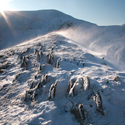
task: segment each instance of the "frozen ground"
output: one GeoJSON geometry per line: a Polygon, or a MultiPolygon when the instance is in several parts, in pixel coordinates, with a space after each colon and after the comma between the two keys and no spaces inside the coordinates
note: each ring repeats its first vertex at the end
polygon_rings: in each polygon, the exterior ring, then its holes
{"type": "Polygon", "coordinates": [[[19,15],[12,18],[8,13],[8,18],[12,19],[17,23],[13,23],[16,30],[13,29],[14,33],[18,34],[15,39],[9,30],[5,25],[0,29],[1,40],[0,47],[1,47],[0,54],[0,125],[26,125],[24,124],[32,125],[77,125],[81,124],[89,125],[87,124],[98,125],[124,125],[125,121],[125,69],[124,64],[125,58],[124,49],[125,51],[124,40],[125,35],[124,32],[124,26],[98,27],[97,25],[75,19],[57,11],[41,11],[29,13],[30,12],[20,12],[21,17],[19,15]],[[21,21],[25,22],[23,25],[21,21]],[[107,39],[110,42],[106,42],[107,39]],[[10,44],[6,44],[7,41],[10,44]]]}
{"type": "Polygon", "coordinates": [[[104,124],[108,124],[112,125],[117,124],[123,125],[125,121],[125,72],[120,70],[119,68],[108,62],[100,55],[90,52],[86,49],[80,47],[76,45],[73,41],[62,36],[57,34],[51,34],[51,33],[44,36],[38,37],[25,43],[6,49],[0,51],[1,59],[1,68],[3,72],[0,77],[0,124],[18,124],[22,125],[27,124],[31,125],[35,124],[50,125],[62,125],[66,124],[70,125],[80,124],[80,122],[86,124],[104,124]],[[81,103],[83,107],[80,111],[78,107],[81,103]],[[75,112],[82,111],[82,116],[75,112]],[[72,87],[71,82],[73,85],[72,87]]]}

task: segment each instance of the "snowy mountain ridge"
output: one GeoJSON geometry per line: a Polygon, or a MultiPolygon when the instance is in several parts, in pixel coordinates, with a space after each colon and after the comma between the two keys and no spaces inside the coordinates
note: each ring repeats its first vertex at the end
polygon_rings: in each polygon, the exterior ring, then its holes
{"type": "Polygon", "coordinates": [[[2,14],[0,17],[0,45],[0,49],[4,49],[4,48],[13,46],[25,41],[48,33],[53,32],[59,33],[64,36],[75,41],[81,45],[87,48],[96,52],[103,53],[109,60],[113,60],[113,62],[118,63],[121,65],[125,64],[125,35],[125,30],[124,26],[98,26],[95,24],[80,20],[78,20],[70,16],[58,11],[54,10],[43,10],[39,11],[31,11],[17,12],[11,11],[13,12],[5,12],[5,17],[3,18],[2,14]]]}
{"type": "MultiPolygon", "coordinates": [[[[122,50],[124,47],[123,39],[124,35],[124,31],[122,26],[98,27],[97,25],[82,21],[77,20],[57,11],[47,11],[38,11],[30,13],[28,12],[20,12],[23,17],[23,24],[21,20],[17,18],[13,24],[16,26],[16,32],[12,33],[18,33],[18,38],[27,40],[20,42],[13,39],[13,35],[9,35],[10,31],[4,27],[2,33],[5,39],[5,33],[8,34],[6,40],[10,40],[10,44],[14,40],[13,47],[0,50],[0,124],[11,124],[22,125],[26,124],[31,125],[35,124],[48,125],[77,125],[81,124],[104,125],[104,124],[111,125],[117,124],[124,125],[125,121],[125,71],[107,60],[107,57],[111,57],[111,54],[107,55],[107,47],[109,47],[111,52],[117,51],[114,55],[118,54],[120,57],[122,52],[120,52],[116,45],[122,50]],[[40,13],[44,13],[41,17],[44,25],[37,23],[42,20],[34,17],[38,16],[39,17],[40,13]],[[103,38],[108,39],[112,37],[113,39],[120,40],[113,42],[111,39],[109,43],[104,41],[103,38]],[[25,17],[30,17],[29,23],[24,17],[25,17]],[[18,26],[17,19],[19,20],[21,25],[18,26]],[[63,22],[58,22],[59,18],[63,22]],[[39,25],[43,28],[38,29],[39,25]],[[36,23],[30,20],[36,20],[36,23]],[[52,20],[46,21],[47,18],[52,20]],[[33,27],[29,30],[29,26],[33,27]],[[101,47],[103,48],[101,54],[101,47]],[[47,17],[49,13],[50,17],[47,17]],[[27,25],[24,25],[25,21],[27,25]],[[22,31],[18,28],[22,28],[22,31]],[[28,28],[28,31],[24,31],[28,28]]],[[[6,43],[1,44],[4,49],[6,43]]],[[[124,62],[124,53],[122,56],[124,62]]]]}

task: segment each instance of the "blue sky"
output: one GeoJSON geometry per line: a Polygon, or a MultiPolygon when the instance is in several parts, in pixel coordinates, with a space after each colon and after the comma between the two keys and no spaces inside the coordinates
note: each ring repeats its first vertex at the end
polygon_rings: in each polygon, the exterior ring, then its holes
{"type": "MultiPolygon", "coordinates": [[[[13,10],[33,10],[50,9],[55,9],[63,12],[76,18],[88,21],[94,23],[95,23],[98,25],[120,25],[125,23],[125,0],[9,0],[8,4],[6,5],[13,10]]],[[[3,0],[5,1],[7,0],[3,0]]]]}

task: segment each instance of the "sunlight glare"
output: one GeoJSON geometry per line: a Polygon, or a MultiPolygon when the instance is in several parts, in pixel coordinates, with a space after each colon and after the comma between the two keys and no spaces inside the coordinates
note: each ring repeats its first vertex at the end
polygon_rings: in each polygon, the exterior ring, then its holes
{"type": "Polygon", "coordinates": [[[7,0],[0,0],[0,11],[1,13],[6,10],[9,10],[10,9],[8,5],[8,3],[11,1],[7,0]]]}

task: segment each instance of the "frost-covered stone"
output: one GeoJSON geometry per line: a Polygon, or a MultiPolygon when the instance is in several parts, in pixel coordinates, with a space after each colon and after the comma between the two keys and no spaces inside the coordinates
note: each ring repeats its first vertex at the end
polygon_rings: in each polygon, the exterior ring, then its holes
{"type": "Polygon", "coordinates": [[[51,52],[47,55],[48,59],[48,64],[51,64],[51,66],[54,62],[54,54],[51,52]]]}
{"type": "Polygon", "coordinates": [[[56,68],[59,68],[59,63],[61,59],[62,58],[59,58],[56,63],[56,68]]]}
{"type": "Polygon", "coordinates": [[[75,91],[76,81],[71,88],[70,88],[68,97],[73,97],[75,93],[75,91]]]}
{"type": "Polygon", "coordinates": [[[83,78],[84,84],[84,90],[88,90],[90,86],[90,81],[88,76],[87,76],[83,78]]]}
{"type": "Polygon", "coordinates": [[[22,57],[21,69],[22,67],[23,69],[23,67],[27,69],[28,63],[26,61],[25,57],[22,57]]]}
{"type": "Polygon", "coordinates": [[[40,58],[41,57],[43,56],[43,52],[41,51],[39,51],[40,58]]]}
{"type": "Polygon", "coordinates": [[[0,69],[0,73],[3,73],[5,71],[2,69],[0,69]]]}
{"type": "Polygon", "coordinates": [[[94,98],[93,98],[96,104],[96,110],[102,114],[103,115],[104,115],[103,108],[103,104],[101,96],[99,92],[97,91],[98,92],[94,93],[94,98]]]}
{"type": "Polygon", "coordinates": [[[39,60],[40,62],[40,56],[39,51],[36,52],[37,58],[36,56],[38,62],[39,60]]]}
{"type": "Polygon", "coordinates": [[[49,90],[49,95],[48,99],[53,99],[54,98],[56,93],[56,88],[58,80],[57,82],[56,80],[56,82],[52,84],[49,90]]]}
{"type": "Polygon", "coordinates": [[[25,94],[24,102],[25,101],[32,101],[32,98],[33,90],[27,90],[25,94]]]}
{"type": "Polygon", "coordinates": [[[118,82],[117,81],[121,79],[119,78],[121,77],[117,76],[114,78],[114,81],[118,82]]]}
{"type": "Polygon", "coordinates": [[[11,65],[9,63],[5,63],[1,65],[0,64],[0,69],[5,69],[9,67],[11,65]]]}
{"type": "Polygon", "coordinates": [[[71,91],[69,90],[73,87],[73,83],[74,84],[76,80],[75,79],[71,79],[68,87],[68,91],[71,91]]]}
{"type": "Polygon", "coordinates": [[[83,79],[84,78],[81,77],[77,78],[77,80],[71,79],[73,80],[70,80],[69,88],[68,91],[69,89],[69,93],[68,97],[72,97],[76,95],[77,95],[83,91],[83,86],[84,82],[83,84],[83,79]]]}
{"type": "Polygon", "coordinates": [[[83,104],[77,104],[72,110],[71,108],[71,113],[74,114],[74,115],[78,122],[80,122],[81,125],[85,124],[84,123],[85,117],[83,106],[83,104]]]}

